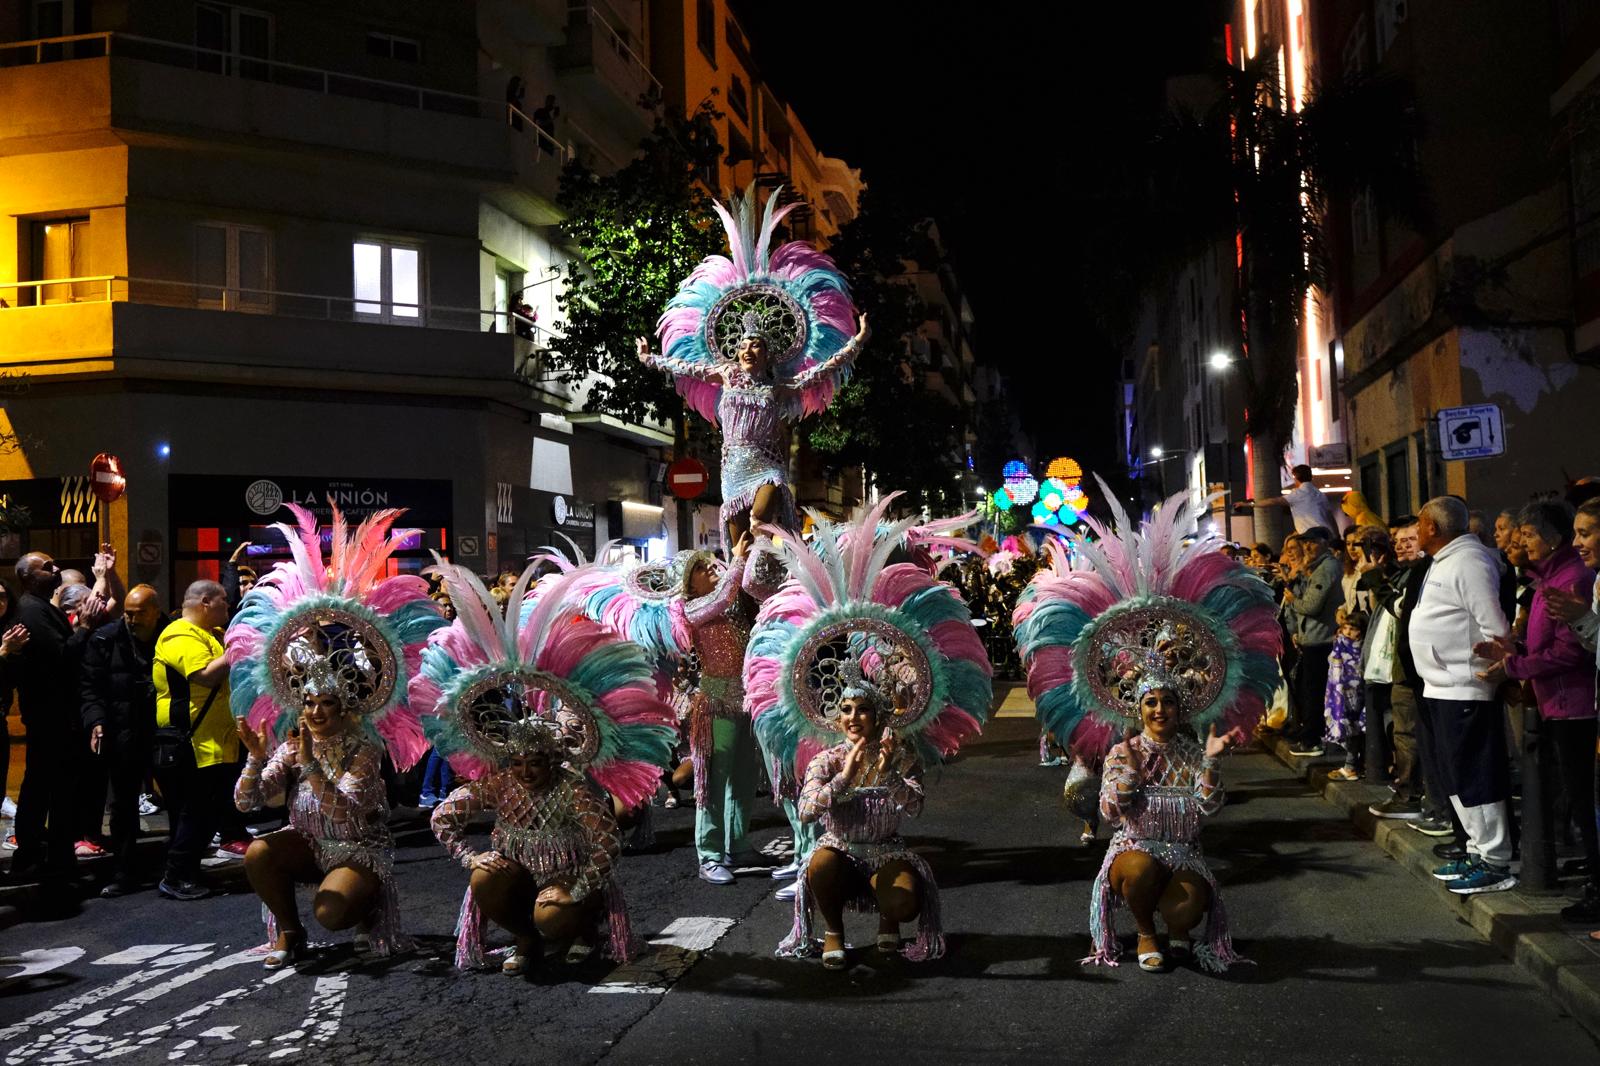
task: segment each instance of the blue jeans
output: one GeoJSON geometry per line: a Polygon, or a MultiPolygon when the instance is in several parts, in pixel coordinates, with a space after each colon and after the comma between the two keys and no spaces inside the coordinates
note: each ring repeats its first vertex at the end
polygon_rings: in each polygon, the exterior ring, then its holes
{"type": "Polygon", "coordinates": [[[429,796],[442,800],[447,797],[453,786],[454,773],[447,760],[435,751],[430,750],[421,788],[421,794],[425,797],[429,796]]]}

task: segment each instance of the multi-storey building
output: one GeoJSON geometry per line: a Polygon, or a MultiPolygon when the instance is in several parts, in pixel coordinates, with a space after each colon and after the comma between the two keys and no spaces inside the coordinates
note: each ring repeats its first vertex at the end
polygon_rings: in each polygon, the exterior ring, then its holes
{"type": "Polygon", "coordinates": [[[650,119],[640,100],[651,91],[642,3],[571,7],[546,3],[437,4],[359,0],[326,8],[278,0],[250,4],[95,5],[43,1],[0,8],[0,281],[0,368],[24,380],[5,389],[4,412],[18,445],[0,456],[0,495],[30,508],[33,522],[0,555],[38,548],[80,563],[103,536],[121,548],[130,576],[172,595],[247,541],[268,561],[280,502],[335,499],[356,516],[383,505],[409,508],[405,522],[423,529],[398,566],[418,569],[433,547],[481,570],[520,563],[528,548],[567,532],[585,549],[619,534],[641,542],[661,534],[658,465],[668,434],[583,415],[580,400],[543,381],[539,353],[554,315],[550,278],[565,258],[551,240],[558,169],[571,152],[624,159],[650,119]],[[82,489],[89,459],[104,450],[124,459],[128,495],[101,514],[82,489]]]}
{"type": "Polygon", "coordinates": [[[1429,212],[1409,226],[1375,195],[1362,196],[1335,213],[1335,302],[1357,481],[1373,504],[1390,515],[1413,510],[1432,495],[1452,492],[1485,509],[1521,504],[1530,492],[1560,488],[1567,477],[1593,472],[1597,452],[1571,431],[1589,415],[1599,382],[1594,369],[1573,358],[1595,348],[1593,224],[1581,206],[1592,198],[1587,164],[1593,156],[1592,88],[1598,27],[1586,4],[1508,5],[1485,0],[1352,0],[1323,5],[1318,20],[1325,80],[1374,71],[1408,81],[1422,125],[1416,160],[1429,212]],[[1468,442],[1439,439],[1441,409],[1494,404],[1501,414],[1503,455],[1446,462],[1446,448],[1468,442]]]}

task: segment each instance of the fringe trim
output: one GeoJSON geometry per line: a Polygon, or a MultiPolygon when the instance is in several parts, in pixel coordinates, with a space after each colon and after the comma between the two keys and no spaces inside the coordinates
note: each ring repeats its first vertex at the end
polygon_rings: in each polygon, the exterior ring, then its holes
{"type": "MultiPolygon", "coordinates": [[[[1093,953],[1081,960],[1081,964],[1117,966],[1121,953],[1115,927],[1115,910],[1124,904],[1109,885],[1109,871],[1116,857],[1129,850],[1140,850],[1133,841],[1120,846],[1113,841],[1092,888],[1089,922],[1093,953]]],[[[1191,870],[1206,879],[1210,892],[1204,936],[1194,949],[1195,960],[1207,973],[1225,973],[1232,964],[1254,964],[1234,949],[1227,912],[1218,883],[1202,859],[1180,864],[1180,868],[1191,870]]]]}
{"type": "MultiPolygon", "coordinates": [[[[932,961],[945,956],[947,944],[942,932],[942,904],[938,886],[926,861],[914,852],[903,851],[883,856],[873,862],[842,852],[862,873],[869,886],[846,902],[847,909],[856,913],[877,914],[876,899],[870,887],[870,877],[890,861],[906,861],[918,876],[921,904],[918,919],[918,934],[900,953],[910,962],[932,961]]],[[[810,957],[820,953],[820,938],[817,934],[807,871],[801,871],[794,906],[794,917],[790,932],[774,952],[779,957],[810,957]]]]}

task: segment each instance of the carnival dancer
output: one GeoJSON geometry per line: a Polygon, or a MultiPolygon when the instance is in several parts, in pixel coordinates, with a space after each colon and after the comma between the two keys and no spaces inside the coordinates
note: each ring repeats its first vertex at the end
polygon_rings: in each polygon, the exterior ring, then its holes
{"type": "Polygon", "coordinates": [[[570,942],[583,954],[599,920],[606,919],[609,957],[626,961],[634,951],[625,902],[614,871],[623,844],[608,794],[626,808],[646,802],[656,789],[675,740],[672,711],[660,698],[649,659],[638,645],[618,637],[581,613],[569,593],[587,574],[585,567],[549,580],[530,610],[521,610],[538,561],[522,574],[502,614],[491,594],[471,571],[443,563],[437,568],[457,605],[457,621],[433,634],[410,691],[435,746],[469,782],[452,793],[433,813],[432,827],[447,851],[472,874],[459,914],[456,965],[462,968],[482,967],[485,924],[490,919],[513,935],[515,945],[500,967],[505,974],[522,974],[542,958],[541,942],[570,942]],[[482,811],[495,814],[489,850],[477,850],[467,838],[467,822],[482,811]]]}
{"type": "Polygon", "coordinates": [[[244,858],[247,878],[262,902],[269,934],[264,966],[276,970],[296,960],[306,949],[306,932],[296,902],[296,885],[317,884],[312,910],[319,923],[331,930],[357,927],[356,946],[385,955],[411,946],[400,925],[386,793],[381,773],[382,746],[386,744],[398,768],[410,767],[427,749],[420,723],[405,695],[428,634],[445,623],[422,577],[385,575],[391,555],[412,531],[390,529],[401,510],[376,511],[349,537],[344,517],[334,508],[331,553],[325,565],[316,520],[306,509],[290,504],[298,525],[278,525],[293,555],[249,591],[226,635],[232,706],[248,757],[235,789],[235,803],[242,811],[282,800],[289,808],[289,826],[253,841],[244,858]]]}
{"type": "Polygon", "coordinates": [[[800,201],[778,208],[780,188],[768,198],[758,226],[754,184],[742,200],[714,205],[728,234],[730,257],[710,255],[683,281],[657,324],[663,354],[652,354],[647,339],[637,339],[640,360],[673,375],[678,391],[692,408],[723,431],[721,517],[725,548],[731,548],[756,520],[795,526],[793,494],[788,484],[787,424],[827,408],[838,385],[845,381],[868,333],[865,315],[857,318],[846,280],[828,256],[797,240],[769,251],[775,228],[800,201]]]}
{"type": "Polygon", "coordinates": [[[748,530],[734,543],[732,559],[719,576],[717,560],[709,552],[697,552],[682,562],[682,595],[672,609],[684,619],[699,663],[699,677],[687,695],[687,720],[697,803],[695,838],[700,877],[712,884],[725,885],[734,882],[733,865],[756,859],[749,849],[747,831],[756,789],[757,751],[745,702],[743,672],[754,609],[746,590],[752,538],[748,530]]]}
{"type": "Polygon", "coordinates": [[[1108,529],[1087,515],[1084,520],[1099,540],[1074,532],[1075,563],[1058,544],[1048,547],[1050,565],[1036,576],[1020,600],[1015,617],[1018,640],[1041,722],[1077,752],[1106,752],[1098,810],[1115,831],[1091,895],[1090,928],[1094,951],[1085,961],[1115,965],[1121,952],[1112,918],[1117,905],[1132,911],[1138,934],[1139,968],[1156,973],[1166,968],[1167,954],[1219,973],[1237,960],[1223,899],[1200,846],[1200,824],[1224,803],[1219,761],[1259,718],[1277,683],[1280,639],[1268,586],[1220,550],[1222,539],[1213,533],[1185,545],[1186,497],[1178,493],[1137,530],[1107,489],[1116,525],[1108,529]],[[1154,920],[1158,912],[1168,928],[1168,948],[1161,950],[1154,920]],[[1203,941],[1195,946],[1190,933],[1204,919],[1203,941]]]}
{"type": "Polygon", "coordinates": [[[912,851],[898,831],[903,818],[919,813],[923,802],[922,768],[954,754],[964,739],[977,733],[989,712],[992,693],[990,665],[959,594],[913,563],[886,564],[915,518],[880,529],[879,522],[897,496],[888,496],[842,538],[838,527],[816,514],[816,552],[785,531],[771,530],[792,579],[764,603],[751,639],[744,680],[757,735],[770,762],[794,767],[802,784],[798,816],[823,830],[799,880],[793,930],[778,948],[779,955],[810,955],[817,951],[813,907],[823,915],[823,964],[833,970],[846,965],[843,912],[847,907],[879,914],[878,949],[898,950],[900,924],[916,918],[919,933],[903,954],[914,962],[937,958],[944,953],[937,882],[925,860],[912,851]]]}

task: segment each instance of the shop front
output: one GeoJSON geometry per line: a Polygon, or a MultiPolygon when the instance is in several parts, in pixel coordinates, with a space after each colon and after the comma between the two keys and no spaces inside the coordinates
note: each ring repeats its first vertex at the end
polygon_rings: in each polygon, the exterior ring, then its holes
{"type": "Polygon", "coordinates": [[[405,509],[395,526],[415,530],[390,562],[390,574],[415,573],[432,564],[431,550],[449,554],[452,542],[453,482],[440,479],[349,478],[256,474],[248,475],[171,475],[168,480],[172,561],[171,578],[173,601],[194,579],[218,579],[222,563],[244,544],[248,544],[240,561],[262,573],[290,555],[286,542],[273,523],[294,523],[294,516],[285,504],[296,504],[313,512],[322,528],[324,549],[330,542],[333,505],[338,507],[352,527],[375,512],[389,508],[405,509]]]}
{"type": "Polygon", "coordinates": [[[97,549],[100,532],[100,504],[91,491],[87,476],[0,481],[0,564],[10,565],[27,552],[43,552],[55,559],[65,568],[76,568],[87,572],[97,549]]]}
{"type": "Polygon", "coordinates": [[[543,547],[555,547],[571,555],[571,547],[565,538],[569,538],[586,557],[592,560],[596,552],[598,519],[595,505],[572,495],[518,487],[510,490],[508,508],[502,503],[495,542],[489,556],[496,561],[496,570],[521,570],[529,557],[543,547]]]}

